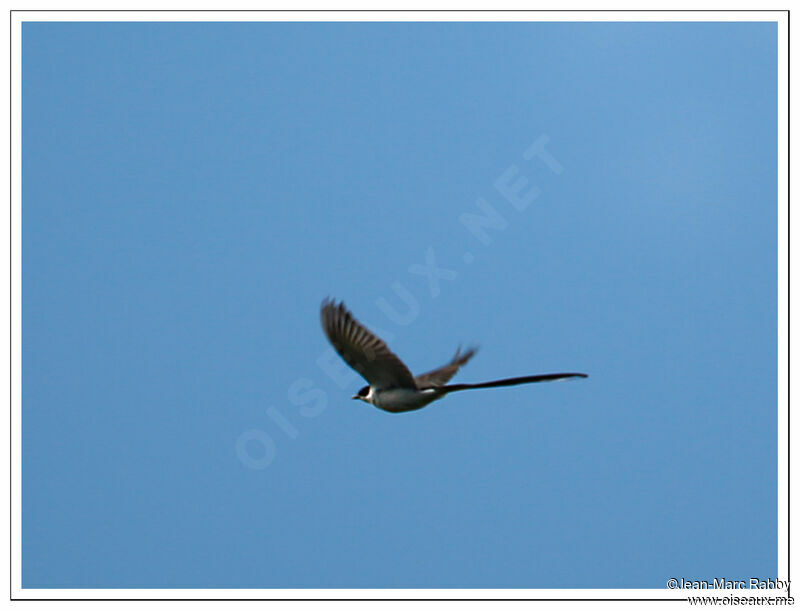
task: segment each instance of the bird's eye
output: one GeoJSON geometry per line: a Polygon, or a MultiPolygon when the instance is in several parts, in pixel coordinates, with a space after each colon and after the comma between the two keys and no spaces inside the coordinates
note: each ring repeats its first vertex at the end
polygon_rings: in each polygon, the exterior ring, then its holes
{"type": "Polygon", "coordinates": [[[369,386],[364,386],[366,387],[361,388],[358,393],[358,396],[365,397],[368,395],[369,391],[369,386]]]}

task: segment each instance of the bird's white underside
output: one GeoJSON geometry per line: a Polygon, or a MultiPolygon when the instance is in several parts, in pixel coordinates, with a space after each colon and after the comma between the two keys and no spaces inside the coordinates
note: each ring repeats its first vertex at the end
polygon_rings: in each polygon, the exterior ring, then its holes
{"type": "Polygon", "coordinates": [[[424,406],[438,398],[441,395],[434,389],[428,389],[420,390],[401,388],[395,388],[383,390],[370,387],[367,397],[367,401],[380,408],[390,411],[406,411],[416,409],[424,406]]]}

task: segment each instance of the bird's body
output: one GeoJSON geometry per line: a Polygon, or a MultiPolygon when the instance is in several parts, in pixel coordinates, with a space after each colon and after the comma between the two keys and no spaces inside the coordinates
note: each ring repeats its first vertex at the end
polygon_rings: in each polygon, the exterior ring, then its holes
{"type": "Polygon", "coordinates": [[[427,373],[414,377],[405,365],[388,347],[384,342],[356,320],[343,304],[327,300],[322,303],[321,316],[322,326],[330,342],[343,359],[369,382],[353,399],[360,399],[385,411],[396,413],[417,410],[452,392],[470,389],[501,387],[528,383],[563,380],[588,376],[582,373],[545,374],[504,379],[485,383],[447,385],[447,383],[476,352],[474,347],[462,353],[460,348],[448,364],[427,373]]]}
{"type": "Polygon", "coordinates": [[[424,407],[442,396],[442,394],[431,388],[421,390],[417,390],[404,388],[374,389],[371,387],[366,401],[383,410],[397,413],[407,411],[412,411],[424,407]]]}

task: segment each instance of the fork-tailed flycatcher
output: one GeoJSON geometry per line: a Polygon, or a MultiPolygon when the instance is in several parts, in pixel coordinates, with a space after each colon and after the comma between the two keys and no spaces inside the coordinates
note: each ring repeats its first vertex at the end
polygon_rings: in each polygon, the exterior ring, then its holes
{"type": "Polygon", "coordinates": [[[446,384],[477,351],[473,347],[462,353],[460,348],[448,364],[427,373],[414,377],[406,366],[387,346],[384,342],[356,320],[343,304],[326,299],[322,304],[321,313],[322,326],[333,347],[346,362],[369,382],[351,399],[359,399],[386,411],[396,413],[416,410],[454,391],[496,387],[588,377],[585,373],[555,373],[511,378],[475,384],[458,384],[446,384]]]}

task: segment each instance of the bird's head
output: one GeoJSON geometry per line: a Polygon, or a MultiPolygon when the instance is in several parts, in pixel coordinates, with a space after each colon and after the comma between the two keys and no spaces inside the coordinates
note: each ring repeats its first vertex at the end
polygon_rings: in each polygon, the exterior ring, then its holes
{"type": "Polygon", "coordinates": [[[370,386],[368,385],[360,389],[357,394],[351,397],[351,399],[356,399],[364,401],[370,403],[371,399],[370,386]]]}

